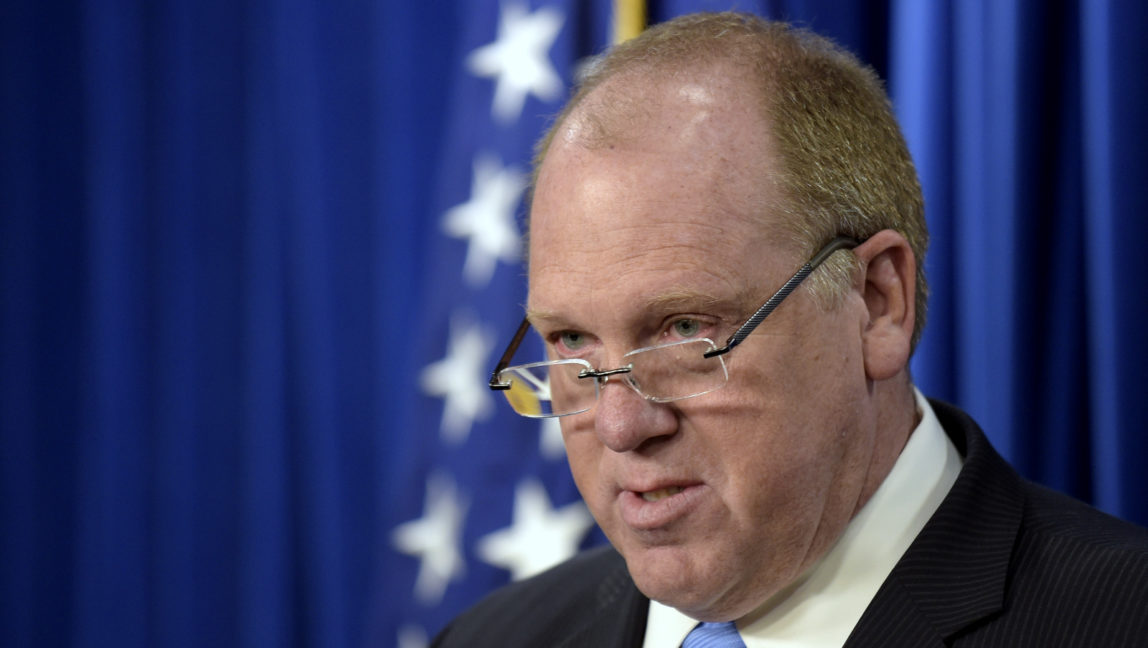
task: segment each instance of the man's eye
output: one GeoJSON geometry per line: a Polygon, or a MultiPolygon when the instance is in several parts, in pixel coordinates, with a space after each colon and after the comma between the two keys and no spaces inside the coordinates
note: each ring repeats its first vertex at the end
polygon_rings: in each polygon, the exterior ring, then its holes
{"type": "Polygon", "coordinates": [[[586,337],[580,333],[567,331],[560,334],[559,339],[563,346],[570,350],[577,350],[586,344],[586,337]]]}
{"type": "Polygon", "coordinates": [[[672,325],[673,329],[676,334],[682,337],[688,338],[698,335],[701,329],[701,323],[693,319],[678,319],[672,325]]]}

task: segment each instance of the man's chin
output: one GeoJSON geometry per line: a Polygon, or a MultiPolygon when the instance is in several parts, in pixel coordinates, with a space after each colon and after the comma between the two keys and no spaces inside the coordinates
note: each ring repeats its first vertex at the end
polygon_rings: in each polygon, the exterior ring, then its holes
{"type": "Polygon", "coordinates": [[[663,604],[677,609],[684,614],[703,621],[727,621],[736,617],[718,618],[733,609],[722,601],[729,588],[720,569],[698,561],[697,556],[681,547],[644,549],[626,557],[627,565],[632,579],[640,591],[649,598],[663,604]]]}

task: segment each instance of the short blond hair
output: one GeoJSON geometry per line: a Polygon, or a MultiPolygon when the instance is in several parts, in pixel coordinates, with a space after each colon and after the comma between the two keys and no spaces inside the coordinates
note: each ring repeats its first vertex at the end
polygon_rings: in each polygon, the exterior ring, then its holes
{"type": "MultiPolygon", "coordinates": [[[[761,179],[776,186],[781,202],[771,206],[786,232],[809,255],[838,234],[863,239],[883,229],[897,230],[906,238],[916,257],[916,321],[912,341],[914,348],[924,325],[928,291],[923,266],[928,240],[922,195],[915,169],[883,86],[875,72],[828,39],[791,25],[737,13],[687,15],[652,27],[637,37],[613,48],[588,68],[572,97],[537,146],[534,164],[535,179],[555,134],[566,119],[605,81],[621,73],[673,74],[682,69],[725,64],[747,67],[760,93],[764,118],[769,123],[779,171],[761,179]]],[[[852,255],[838,254],[809,280],[811,292],[828,308],[844,293],[857,260],[852,255]]],[[[612,110],[605,100],[586,112],[612,110]]],[[[625,91],[612,93],[611,100],[626,102],[625,91]]],[[[590,116],[595,123],[610,122],[590,116]]]]}

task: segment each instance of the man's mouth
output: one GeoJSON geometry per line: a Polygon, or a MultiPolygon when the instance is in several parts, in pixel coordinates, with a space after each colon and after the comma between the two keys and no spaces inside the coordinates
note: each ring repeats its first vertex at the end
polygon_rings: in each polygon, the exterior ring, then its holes
{"type": "Polygon", "coordinates": [[[709,490],[703,482],[670,485],[662,482],[659,487],[648,490],[638,490],[642,486],[633,485],[633,490],[621,491],[619,499],[619,511],[623,522],[634,531],[645,532],[668,528],[706,503],[709,490]]]}
{"type": "Polygon", "coordinates": [[[641,497],[648,502],[655,502],[665,498],[682,492],[682,487],[676,486],[669,487],[641,493],[641,497]]]}

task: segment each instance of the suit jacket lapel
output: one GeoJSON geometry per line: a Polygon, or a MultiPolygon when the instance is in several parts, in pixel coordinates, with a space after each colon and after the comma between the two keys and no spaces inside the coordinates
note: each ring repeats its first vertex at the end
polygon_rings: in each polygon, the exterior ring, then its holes
{"type": "Polygon", "coordinates": [[[1012,549],[1019,529],[1023,504],[1019,477],[990,446],[981,431],[965,413],[943,403],[930,401],[943,426],[965,458],[963,469],[948,496],[904,555],[872,601],[845,645],[851,647],[886,645],[893,639],[899,645],[942,645],[943,640],[1002,609],[1012,549]]]}
{"type": "Polygon", "coordinates": [[[649,601],[634,585],[620,555],[615,554],[618,563],[601,582],[598,588],[595,609],[582,616],[582,623],[560,644],[558,648],[581,648],[587,646],[607,648],[641,648],[644,637],[649,601]]]}

